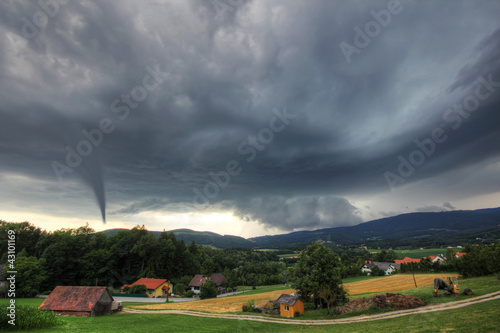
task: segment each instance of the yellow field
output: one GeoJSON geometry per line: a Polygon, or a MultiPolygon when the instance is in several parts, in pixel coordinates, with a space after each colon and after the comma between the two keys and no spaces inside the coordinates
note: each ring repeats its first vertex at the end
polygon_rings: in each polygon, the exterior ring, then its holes
{"type": "MultiPolygon", "coordinates": [[[[134,306],[131,308],[142,309],[161,310],[165,309],[188,310],[218,313],[236,312],[241,311],[242,307],[250,300],[254,300],[256,305],[263,306],[270,300],[275,300],[283,293],[290,294],[296,290],[290,289],[282,290],[258,294],[216,298],[196,301],[138,306],[134,306]]],[[[349,295],[354,295],[375,292],[387,292],[414,288],[415,286],[412,275],[394,275],[392,276],[344,284],[344,288],[348,291],[349,295]]],[[[415,277],[418,287],[432,285],[435,278],[443,278],[444,274],[416,274],[415,277]]]]}

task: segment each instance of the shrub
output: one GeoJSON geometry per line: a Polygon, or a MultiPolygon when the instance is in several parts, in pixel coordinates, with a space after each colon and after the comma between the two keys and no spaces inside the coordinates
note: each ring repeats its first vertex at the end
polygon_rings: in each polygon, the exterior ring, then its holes
{"type": "Polygon", "coordinates": [[[134,285],[129,289],[129,293],[134,294],[145,294],[147,292],[147,288],[146,285],[142,284],[140,285],[134,285]]]}
{"type": "Polygon", "coordinates": [[[316,309],[316,307],[314,303],[312,302],[308,302],[304,304],[304,310],[312,310],[316,309]]]}
{"type": "Polygon", "coordinates": [[[295,311],[294,316],[295,317],[299,317],[300,316],[300,312],[299,311],[295,311]]]}
{"type": "Polygon", "coordinates": [[[217,297],[217,287],[214,281],[210,280],[208,280],[201,286],[200,291],[200,299],[214,298],[217,297]]]}
{"type": "Polygon", "coordinates": [[[15,309],[15,326],[8,323],[8,321],[12,318],[8,317],[9,311],[6,306],[0,307],[0,330],[28,330],[54,327],[65,324],[65,321],[51,311],[41,310],[31,307],[18,305],[15,309]]]}
{"type": "Polygon", "coordinates": [[[263,308],[255,306],[254,300],[249,300],[246,305],[243,305],[242,307],[242,311],[245,312],[252,312],[261,313],[263,312],[263,308]]]}
{"type": "Polygon", "coordinates": [[[176,285],[175,285],[173,290],[175,295],[181,295],[185,293],[187,288],[187,286],[181,283],[180,283],[176,285]]]}
{"type": "Polygon", "coordinates": [[[130,287],[129,286],[125,286],[123,289],[124,294],[125,293],[129,293],[130,287]]]}
{"type": "Polygon", "coordinates": [[[184,292],[182,296],[186,298],[190,298],[194,296],[195,295],[194,291],[190,290],[186,291],[185,294],[184,292]]]}

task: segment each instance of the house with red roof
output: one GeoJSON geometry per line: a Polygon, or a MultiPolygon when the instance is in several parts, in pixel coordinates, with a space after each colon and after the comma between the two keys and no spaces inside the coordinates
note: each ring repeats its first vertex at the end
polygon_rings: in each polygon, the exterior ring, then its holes
{"type": "Polygon", "coordinates": [[[224,292],[225,288],[226,283],[227,285],[227,280],[222,273],[216,273],[214,274],[213,274],[209,277],[205,277],[201,274],[199,274],[195,275],[191,281],[188,286],[190,287],[193,292],[197,295],[200,293],[200,289],[203,284],[208,280],[213,280],[215,283],[217,287],[218,291],[218,293],[224,292]]]}
{"type": "Polygon", "coordinates": [[[146,295],[149,297],[155,297],[170,295],[173,289],[173,283],[167,279],[158,279],[146,278],[142,278],[131,284],[126,284],[121,287],[121,291],[122,293],[125,287],[131,287],[135,285],[145,285],[147,289],[146,295]]]}
{"type": "Polygon", "coordinates": [[[460,253],[462,252],[458,252],[456,253],[455,254],[456,258],[459,258],[466,254],[465,252],[460,253]]]}
{"type": "Polygon", "coordinates": [[[397,259],[393,261],[398,264],[409,263],[418,263],[422,260],[420,259],[415,259],[408,257],[403,258],[405,259],[399,260],[397,259]]]}

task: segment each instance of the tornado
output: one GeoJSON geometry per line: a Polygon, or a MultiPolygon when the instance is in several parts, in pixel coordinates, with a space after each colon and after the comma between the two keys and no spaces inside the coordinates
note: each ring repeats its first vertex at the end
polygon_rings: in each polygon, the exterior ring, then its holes
{"type": "Polygon", "coordinates": [[[106,221],[106,202],[102,167],[98,156],[88,156],[83,162],[79,168],[84,180],[91,188],[93,192],[101,213],[102,221],[105,225],[106,221]]]}

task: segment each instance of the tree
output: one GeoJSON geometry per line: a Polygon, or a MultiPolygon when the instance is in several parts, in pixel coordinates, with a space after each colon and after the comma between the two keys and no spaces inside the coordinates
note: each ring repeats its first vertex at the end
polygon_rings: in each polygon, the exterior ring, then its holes
{"type": "Polygon", "coordinates": [[[179,283],[174,286],[174,290],[173,290],[175,295],[181,295],[186,291],[187,287],[185,284],[179,283]]]}
{"type": "Polygon", "coordinates": [[[454,263],[456,260],[456,255],[452,248],[448,248],[445,253],[445,257],[447,261],[447,263],[454,263]]]}
{"type": "Polygon", "coordinates": [[[321,291],[328,294],[328,299],[335,298],[336,302],[340,303],[345,302],[346,297],[346,293],[341,285],[340,274],[340,264],[339,257],[320,243],[313,243],[301,254],[293,273],[294,283],[293,287],[298,290],[300,296],[306,298],[313,297],[313,300],[316,305],[322,305],[320,295],[321,291]]]}
{"type": "Polygon", "coordinates": [[[384,249],[382,251],[378,253],[373,256],[373,261],[382,262],[394,262],[394,261],[396,258],[396,256],[393,250],[390,250],[388,251],[384,249]]]}
{"type": "Polygon", "coordinates": [[[210,280],[208,280],[201,286],[200,291],[200,299],[214,298],[217,297],[217,287],[214,281],[210,280]]]}
{"type": "MultiPolygon", "coordinates": [[[[17,257],[15,263],[15,268],[17,272],[16,277],[16,297],[32,297],[39,293],[43,282],[47,277],[45,269],[43,267],[45,263],[45,259],[38,259],[35,257],[29,257],[25,256],[26,253],[24,249],[17,257]]],[[[6,265],[5,273],[8,270],[6,265]]],[[[6,277],[9,275],[5,274],[3,275],[6,277]]]]}
{"type": "Polygon", "coordinates": [[[370,275],[373,276],[378,276],[382,275],[380,273],[384,274],[377,265],[374,265],[371,269],[370,275]]]}
{"type": "Polygon", "coordinates": [[[201,267],[201,273],[202,275],[207,277],[211,276],[214,272],[215,265],[214,262],[211,258],[207,258],[203,263],[201,267]]]}

